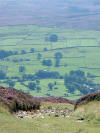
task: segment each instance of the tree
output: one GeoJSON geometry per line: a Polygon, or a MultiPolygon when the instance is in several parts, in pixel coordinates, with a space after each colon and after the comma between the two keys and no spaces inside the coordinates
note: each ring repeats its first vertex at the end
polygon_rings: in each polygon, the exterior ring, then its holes
{"type": "Polygon", "coordinates": [[[49,38],[50,42],[57,42],[58,40],[58,36],[56,34],[52,34],[49,38]]]}
{"type": "Polygon", "coordinates": [[[18,51],[14,51],[13,53],[14,55],[18,55],[18,51]]]}
{"type": "Polygon", "coordinates": [[[15,82],[10,80],[8,81],[9,87],[10,88],[14,88],[15,84],[15,82]]]}
{"type": "Polygon", "coordinates": [[[19,62],[18,59],[15,58],[12,60],[14,63],[19,62]]]}
{"type": "Polygon", "coordinates": [[[19,71],[20,73],[25,72],[25,67],[24,66],[20,66],[19,69],[19,71]]]}
{"type": "Polygon", "coordinates": [[[51,72],[47,70],[39,70],[39,71],[35,73],[35,76],[39,79],[45,79],[49,78],[54,79],[59,79],[60,77],[60,76],[59,72],[55,71],[51,72]]]}
{"type": "Polygon", "coordinates": [[[49,60],[44,60],[42,61],[42,65],[47,66],[52,66],[52,60],[48,59],[49,60]]]}
{"type": "Polygon", "coordinates": [[[48,51],[48,49],[46,48],[42,49],[45,51],[48,51]]]}
{"type": "Polygon", "coordinates": [[[21,54],[26,54],[26,51],[25,50],[21,50],[21,54]]]}
{"type": "Polygon", "coordinates": [[[38,86],[36,88],[38,93],[39,91],[40,93],[41,88],[42,87],[38,86]]]}
{"type": "Polygon", "coordinates": [[[25,80],[32,81],[36,80],[36,76],[32,74],[23,74],[22,77],[23,82],[25,80]]]}
{"type": "Polygon", "coordinates": [[[67,84],[69,94],[70,93],[74,93],[75,89],[78,89],[76,88],[75,88],[74,84],[67,84]]]}
{"type": "Polygon", "coordinates": [[[58,87],[54,87],[55,90],[60,89],[58,87]]]}
{"type": "Polygon", "coordinates": [[[45,39],[46,43],[47,42],[49,41],[49,37],[46,36],[45,39]]]}
{"type": "Polygon", "coordinates": [[[0,71],[0,79],[5,79],[6,77],[6,73],[1,70],[0,71]]]}
{"type": "Polygon", "coordinates": [[[37,58],[39,61],[42,57],[42,54],[38,53],[37,58]]]}
{"type": "Polygon", "coordinates": [[[51,49],[52,51],[53,45],[52,43],[55,42],[59,41],[58,40],[58,36],[55,34],[54,34],[49,37],[49,41],[51,42],[51,49]]]}
{"type": "Polygon", "coordinates": [[[34,53],[35,51],[34,47],[33,49],[32,47],[30,50],[31,53],[34,53]]]}
{"type": "Polygon", "coordinates": [[[53,83],[49,83],[48,86],[50,88],[48,89],[52,91],[54,84],[53,83]]]}
{"type": "Polygon", "coordinates": [[[39,85],[40,84],[40,80],[36,79],[36,84],[39,85]]]}
{"type": "Polygon", "coordinates": [[[55,67],[59,67],[60,63],[60,60],[63,56],[61,52],[56,52],[58,53],[55,53],[54,57],[55,55],[55,67]]]}
{"type": "Polygon", "coordinates": [[[31,90],[35,90],[36,86],[36,85],[34,82],[30,82],[28,85],[28,86],[31,90]]]}

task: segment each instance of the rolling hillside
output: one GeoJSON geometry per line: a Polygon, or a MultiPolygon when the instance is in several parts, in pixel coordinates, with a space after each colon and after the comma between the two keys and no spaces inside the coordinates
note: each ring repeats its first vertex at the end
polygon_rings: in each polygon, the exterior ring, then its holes
{"type": "Polygon", "coordinates": [[[11,88],[15,88],[37,97],[46,97],[51,96],[62,97],[72,99],[77,99],[83,95],[93,92],[98,91],[100,87],[100,63],[99,59],[100,53],[100,33],[99,28],[100,14],[100,3],[96,0],[91,1],[91,0],[86,1],[76,0],[75,1],[69,0],[32,0],[0,0],[0,85],[11,88]],[[52,35],[57,37],[56,42],[51,40],[52,35]],[[75,83],[74,81],[71,75],[74,75],[75,83]],[[70,81],[68,82],[66,81],[69,76],[70,81]],[[58,57],[60,52],[60,58],[58,57]],[[83,73],[83,76],[80,75],[83,73]]]}
{"type": "MultiPolygon", "coordinates": [[[[0,57],[0,69],[1,75],[3,74],[3,77],[1,76],[0,83],[1,86],[9,87],[12,88],[12,87],[23,91],[38,97],[51,96],[63,97],[71,99],[77,99],[84,94],[79,91],[76,86],[74,93],[70,92],[69,93],[69,88],[65,86],[64,76],[66,74],[70,76],[69,73],[73,70],[80,70],[84,72],[85,74],[83,78],[83,79],[88,80],[81,84],[88,84],[84,86],[87,87],[88,93],[93,90],[93,91],[97,91],[99,88],[98,84],[100,84],[100,63],[99,59],[100,53],[100,38],[99,40],[100,33],[99,31],[91,30],[80,30],[57,28],[50,28],[42,27],[31,25],[22,25],[20,26],[8,26],[0,27],[0,48],[1,52],[0,57]],[[60,61],[59,67],[56,67],[55,64],[56,61],[55,54],[59,52],[63,55],[60,61]],[[54,76],[55,77],[34,77],[35,74],[39,74],[39,72],[41,72],[46,73],[41,75],[44,75],[51,72],[54,76]],[[53,34],[55,34],[59,37],[57,42],[52,42],[45,40],[48,38],[53,34]],[[48,61],[48,59],[51,63],[49,67],[48,64],[43,64],[44,60],[48,61]],[[30,83],[34,83],[32,88],[29,87],[30,83]],[[55,75],[59,75],[56,78],[55,75]],[[98,85],[94,85],[94,84],[94,83],[98,85]],[[24,70],[23,68],[24,65],[24,70]],[[24,71],[21,70],[23,69],[24,71]]],[[[79,87],[82,88],[84,87],[79,87]]]]}
{"type": "Polygon", "coordinates": [[[4,0],[0,0],[0,26],[11,25],[31,24],[32,24],[44,26],[53,26],[71,28],[91,29],[100,30],[100,24],[99,26],[100,16],[100,2],[97,0],[90,0],[86,1],[78,0],[72,1],[74,0],[50,0],[52,1],[46,0],[4,0]]]}
{"type": "Polygon", "coordinates": [[[100,133],[100,22],[100,2],[97,0],[53,0],[0,0],[0,133],[100,133]]]}
{"type": "Polygon", "coordinates": [[[86,95],[82,97],[78,100],[77,101],[74,110],[75,108],[74,115],[88,121],[89,123],[89,121],[93,121],[94,124],[99,124],[100,122],[100,110],[99,112],[100,108],[100,92],[96,93],[92,93],[88,95],[86,95]]]}
{"type": "MultiPolygon", "coordinates": [[[[37,114],[39,113],[33,110],[25,112],[25,110],[22,112],[18,112],[24,115],[26,115],[30,114],[30,116],[34,116],[33,115],[36,117],[27,117],[25,118],[21,116],[21,117],[16,118],[15,112],[14,114],[9,113],[9,112],[5,106],[4,103],[1,103],[1,97],[0,95],[0,132],[5,133],[12,133],[10,132],[17,133],[33,133],[33,131],[39,133],[53,133],[57,132],[64,133],[68,132],[69,133],[73,132],[86,133],[99,133],[100,131],[100,101],[94,101],[93,99],[89,102],[87,104],[83,104],[80,106],[74,111],[74,105],[66,103],[59,103],[45,102],[41,103],[41,107],[40,110],[43,110],[42,114],[40,115],[37,114]],[[61,115],[58,112],[61,111],[61,113],[64,109],[64,113],[66,110],[70,110],[70,113],[67,112],[67,116],[61,115]],[[55,116],[54,112],[52,113],[55,109],[57,111],[58,115],[56,114],[55,116]],[[51,110],[50,114],[46,113],[51,110]]],[[[20,96],[19,94],[23,94],[27,96],[27,94],[23,93],[13,89],[10,89],[14,91],[10,91],[9,90],[9,95],[12,95],[13,97],[12,92],[15,96],[14,92],[16,91],[17,101],[20,96]]],[[[7,88],[3,88],[3,86],[1,89],[3,89],[3,94],[5,90],[5,93],[2,97],[7,98],[7,95],[5,95],[7,92],[7,88]]],[[[26,103],[24,102],[25,105],[28,101],[28,99],[26,99],[26,103]]],[[[23,98],[19,101],[22,102],[23,98]]],[[[84,96],[88,98],[90,97],[86,96],[84,96]]],[[[95,94],[94,94],[94,95],[98,96],[95,94]]]]}

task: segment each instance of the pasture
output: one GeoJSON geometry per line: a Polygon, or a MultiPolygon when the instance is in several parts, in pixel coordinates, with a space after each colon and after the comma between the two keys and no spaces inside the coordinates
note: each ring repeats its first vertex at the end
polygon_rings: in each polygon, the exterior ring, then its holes
{"type": "MultiPolygon", "coordinates": [[[[21,90],[22,90],[31,94],[34,96],[48,96],[48,94],[51,96],[55,96],[66,97],[70,99],[76,99],[80,97],[81,96],[80,92],[76,91],[73,95],[69,93],[68,94],[68,89],[65,88],[64,81],[63,79],[44,79],[40,80],[40,85],[41,89],[40,93],[35,90],[30,90],[27,86],[27,84],[31,81],[26,81],[22,83],[19,81],[11,77],[17,77],[21,78],[22,74],[35,74],[37,71],[42,70],[57,71],[62,75],[64,75],[72,70],[81,70],[85,72],[86,74],[89,73],[93,74],[96,77],[93,79],[96,83],[100,83],[100,58],[99,60],[100,54],[100,31],[78,30],[59,28],[51,28],[41,27],[33,25],[20,25],[18,26],[10,26],[0,27],[0,50],[11,51],[16,51],[19,53],[16,55],[12,55],[0,60],[0,70],[2,70],[6,72],[8,77],[13,81],[16,82],[14,88],[21,90]],[[54,56],[56,52],[60,52],[64,55],[63,56],[60,62],[60,67],[55,67],[55,60],[54,56]],[[50,42],[45,40],[45,38],[51,36],[49,35],[56,34],[58,37],[58,42],[50,42]],[[50,66],[43,66],[41,61],[45,59],[51,59],[54,65],[50,66]],[[50,83],[54,83],[56,80],[57,84],[58,85],[54,85],[59,89],[53,89],[52,91],[48,90],[48,84],[50,83]],[[26,70],[25,71],[24,73],[20,73],[19,70],[19,66],[24,66],[26,70]],[[36,59],[39,53],[42,55],[40,60],[36,59]],[[33,53],[30,52],[31,48],[35,48],[33,53]],[[22,52],[24,49],[25,53],[23,55],[22,52]],[[13,60],[17,60],[16,62],[13,60]]],[[[0,85],[6,86],[8,87],[7,83],[4,82],[8,79],[4,80],[0,80],[0,85]]]]}

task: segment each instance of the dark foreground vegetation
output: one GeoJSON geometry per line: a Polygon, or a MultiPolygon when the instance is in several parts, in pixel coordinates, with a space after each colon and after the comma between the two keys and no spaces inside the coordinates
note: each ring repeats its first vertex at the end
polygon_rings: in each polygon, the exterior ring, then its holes
{"type": "Polygon", "coordinates": [[[77,101],[75,105],[75,110],[78,106],[86,104],[92,101],[100,101],[100,90],[99,92],[95,92],[95,93],[88,94],[84,96],[78,100],[77,101]]]}
{"type": "Polygon", "coordinates": [[[27,111],[35,110],[39,110],[42,103],[48,102],[55,103],[62,103],[71,104],[75,105],[75,110],[78,106],[83,105],[89,102],[94,101],[100,101],[100,92],[97,92],[89,94],[84,96],[78,100],[76,101],[76,105],[74,101],[69,100],[65,98],[55,97],[43,97],[37,98],[25,93],[18,90],[9,88],[5,88],[0,86],[0,103],[3,103],[7,108],[8,106],[9,111],[11,112],[15,112],[20,110],[27,111]]]}
{"type": "Polygon", "coordinates": [[[10,110],[12,112],[14,111],[15,112],[19,110],[23,110],[27,111],[28,110],[32,110],[39,109],[40,107],[40,102],[31,96],[25,93],[19,91],[15,89],[11,89],[0,87],[0,102],[5,104],[10,110]]]}
{"type": "Polygon", "coordinates": [[[84,133],[99,133],[100,131],[100,92],[89,94],[91,95],[86,95],[80,99],[76,102],[76,105],[72,101],[62,98],[55,97],[41,98],[35,98],[29,95],[19,91],[15,89],[11,89],[2,87],[0,87],[0,133],[9,133],[13,132],[20,133],[33,133],[33,131],[37,133],[55,133],[60,131],[60,133],[84,133]],[[74,105],[75,107],[77,104],[77,109],[74,110],[74,105]],[[11,112],[12,113],[14,114],[12,116],[11,112]],[[10,111],[11,113],[7,112],[10,111]]]}
{"type": "Polygon", "coordinates": [[[15,112],[21,110],[25,111],[38,110],[40,109],[41,103],[45,102],[60,103],[65,103],[74,104],[74,102],[64,98],[51,97],[45,98],[38,98],[32,97],[32,96],[18,90],[9,88],[0,87],[0,102],[7,106],[10,111],[11,112],[15,112]]]}

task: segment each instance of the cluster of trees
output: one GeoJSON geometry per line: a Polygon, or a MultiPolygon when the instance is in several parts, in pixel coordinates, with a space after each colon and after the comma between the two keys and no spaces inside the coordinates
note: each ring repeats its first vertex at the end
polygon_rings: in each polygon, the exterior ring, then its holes
{"type": "Polygon", "coordinates": [[[47,66],[52,66],[53,64],[51,59],[47,59],[42,61],[42,65],[47,66]]]}
{"type": "Polygon", "coordinates": [[[65,75],[64,80],[64,81],[66,88],[68,88],[70,93],[74,93],[76,91],[74,90],[78,90],[83,94],[87,94],[93,92],[94,92],[98,89],[98,85],[94,83],[93,82],[93,81],[87,78],[88,77],[84,75],[86,74],[82,71],[79,70],[75,71],[70,71],[69,75],[67,74],[65,75]]]}
{"type": "MultiPolygon", "coordinates": [[[[60,66],[60,62],[63,57],[63,54],[60,52],[56,52],[54,55],[55,63],[55,67],[59,67],[60,66]]],[[[42,60],[42,65],[47,66],[52,66],[53,64],[52,60],[50,59],[46,59],[42,60]]],[[[30,61],[30,59],[18,59],[14,58],[12,61],[16,63],[17,62],[26,61],[30,61]]],[[[42,55],[43,54],[39,53],[37,55],[37,60],[41,61],[40,60],[42,59],[42,55]]]]}
{"type": "Polygon", "coordinates": [[[8,80],[4,82],[7,83],[9,86],[9,88],[14,88],[14,87],[16,83],[16,82],[11,80],[8,80]]]}
{"type": "Polygon", "coordinates": [[[56,80],[54,83],[50,83],[49,82],[48,87],[51,92],[53,89],[57,90],[58,88],[59,87],[54,87],[57,85],[56,80]]]}
{"type": "MultiPolygon", "coordinates": [[[[20,58],[22,59],[18,59],[14,58],[12,61],[15,63],[26,61],[30,61],[30,59],[29,58],[25,59],[20,58]]],[[[9,59],[6,60],[9,61],[9,59]]]]}
{"type": "MultiPolygon", "coordinates": [[[[0,59],[2,59],[12,55],[18,55],[19,54],[18,51],[10,51],[0,50],[0,59]]],[[[35,51],[34,47],[33,49],[32,47],[30,50],[30,53],[34,53],[35,51]]],[[[27,53],[26,50],[21,50],[21,54],[26,54],[27,53]]]]}
{"type": "Polygon", "coordinates": [[[40,53],[38,53],[37,56],[37,60],[40,60],[42,58],[42,54],[40,53]]]}
{"type": "Polygon", "coordinates": [[[35,51],[34,47],[33,49],[32,47],[30,50],[30,53],[34,53],[35,51]]]}
{"type": "MultiPolygon", "coordinates": [[[[35,49],[34,48],[30,48],[30,51],[28,52],[33,53],[35,52],[35,49]]],[[[25,50],[21,50],[21,54],[27,54],[27,51],[25,50]]]]}
{"type": "MultiPolygon", "coordinates": [[[[27,81],[25,80],[29,81],[33,81],[39,79],[63,79],[63,76],[60,75],[59,72],[55,71],[41,70],[40,70],[34,74],[23,74],[22,77],[22,81],[27,81]]],[[[19,68],[20,72],[24,72],[25,68],[24,69],[21,65],[19,68]]]]}
{"type": "Polygon", "coordinates": [[[56,52],[54,56],[55,56],[55,67],[59,67],[60,65],[60,60],[61,60],[63,56],[61,52],[56,52]]]}
{"type": "MultiPolygon", "coordinates": [[[[0,50],[0,59],[2,59],[12,55],[18,55],[19,54],[18,51],[10,51],[0,50]]],[[[34,53],[35,51],[34,47],[33,49],[32,47],[30,50],[30,53],[34,53]]],[[[21,50],[21,54],[26,54],[27,53],[26,50],[21,50]]]]}
{"type": "Polygon", "coordinates": [[[13,55],[17,55],[19,53],[16,51],[10,51],[0,50],[0,59],[2,59],[9,56],[13,55]]]}
{"type": "Polygon", "coordinates": [[[33,81],[37,79],[37,77],[35,75],[31,74],[23,74],[22,79],[23,81],[27,80],[25,81],[33,81]]]}
{"type": "Polygon", "coordinates": [[[58,36],[55,34],[50,35],[49,37],[45,37],[45,41],[56,42],[58,41],[58,36]]]}
{"type": "Polygon", "coordinates": [[[39,70],[39,71],[35,73],[37,74],[35,74],[38,79],[47,79],[48,78],[55,79],[64,78],[58,73],[60,72],[55,71],[51,72],[47,70],[39,70]]]}
{"type": "Polygon", "coordinates": [[[26,71],[26,70],[25,66],[19,66],[19,72],[21,73],[26,71]]]}
{"type": "MultiPolygon", "coordinates": [[[[56,52],[54,55],[55,63],[55,67],[59,67],[60,66],[60,62],[63,57],[63,54],[60,52],[56,52]]],[[[42,61],[42,65],[48,66],[52,66],[53,64],[51,59],[45,59],[43,60],[42,61]]],[[[38,58],[38,60],[41,59],[42,55],[39,55],[38,58]],[[40,57],[40,58],[39,59],[39,57],[40,57]]]]}
{"type": "Polygon", "coordinates": [[[35,91],[40,92],[41,91],[40,82],[39,80],[36,80],[36,82],[29,82],[27,87],[31,90],[37,90],[35,91]]]}
{"type": "Polygon", "coordinates": [[[1,80],[6,78],[6,73],[4,71],[0,70],[0,78],[1,80]]]}

